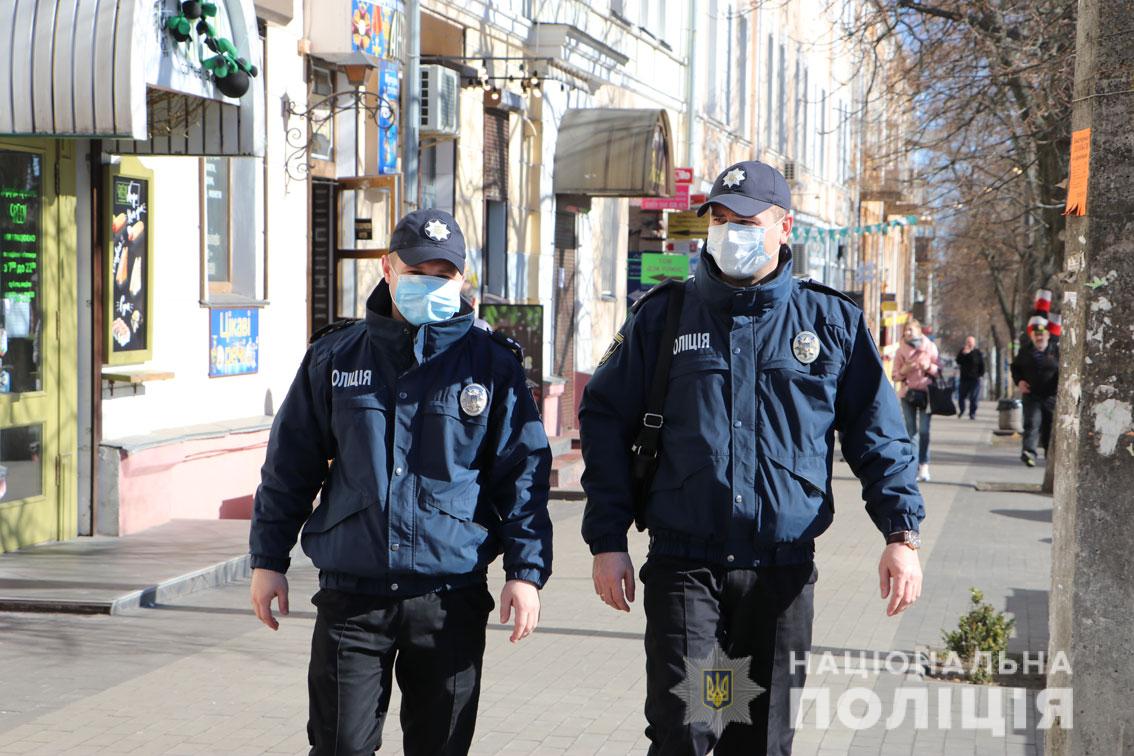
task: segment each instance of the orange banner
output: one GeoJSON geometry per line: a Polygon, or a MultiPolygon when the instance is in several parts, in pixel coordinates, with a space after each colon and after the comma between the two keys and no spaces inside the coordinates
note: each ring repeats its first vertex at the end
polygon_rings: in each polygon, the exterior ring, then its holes
{"type": "Polygon", "coordinates": [[[1082,216],[1086,215],[1087,193],[1089,168],[1091,128],[1073,131],[1071,141],[1069,178],[1066,203],[1064,215],[1075,215],[1082,216]]]}

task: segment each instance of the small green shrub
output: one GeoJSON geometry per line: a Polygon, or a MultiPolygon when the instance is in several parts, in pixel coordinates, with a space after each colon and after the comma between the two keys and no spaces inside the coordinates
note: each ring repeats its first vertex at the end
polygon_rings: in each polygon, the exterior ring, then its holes
{"type": "Polygon", "coordinates": [[[992,676],[984,661],[991,658],[991,667],[995,669],[1001,655],[1006,651],[1008,639],[1015,622],[984,601],[983,592],[970,587],[972,610],[960,618],[957,629],[951,632],[943,632],[943,639],[948,650],[956,654],[963,662],[968,679],[975,683],[988,683],[992,676]],[[976,664],[978,653],[984,654],[981,665],[976,664]]]}

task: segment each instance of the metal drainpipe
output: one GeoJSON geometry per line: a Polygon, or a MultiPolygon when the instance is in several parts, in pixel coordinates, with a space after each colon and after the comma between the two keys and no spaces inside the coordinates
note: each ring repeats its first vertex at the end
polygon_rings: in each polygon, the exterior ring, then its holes
{"type": "Polygon", "coordinates": [[[689,0],[687,23],[688,27],[687,42],[687,60],[686,85],[687,90],[686,113],[686,165],[694,169],[694,175],[698,174],[694,151],[694,120],[696,111],[695,88],[696,51],[695,44],[695,22],[696,0],[689,0]]]}
{"type": "Polygon", "coordinates": [[[420,57],[420,0],[407,0],[406,6],[407,32],[407,47],[405,71],[404,104],[402,111],[402,165],[404,181],[403,202],[403,210],[407,212],[417,208],[419,201],[419,153],[421,106],[420,57]]]}

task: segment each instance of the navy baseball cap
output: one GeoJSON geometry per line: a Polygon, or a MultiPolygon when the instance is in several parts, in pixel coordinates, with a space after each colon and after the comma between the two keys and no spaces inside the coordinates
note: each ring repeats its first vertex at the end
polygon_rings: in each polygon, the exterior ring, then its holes
{"type": "Polygon", "coordinates": [[[742,216],[748,217],[755,216],[774,205],[782,208],[789,212],[791,208],[790,190],[784,176],[772,166],[756,161],[744,161],[730,166],[717,177],[707,201],[700,206],[697,212],[698,216],[704,215],[712,204],[719,204],[742,216]]]}
{"type": "Polygon", "coordinates": [[[396,253],[406,265],[415,265],[431,260],[442,260],[450,262],[463,274],[465,267],[466,250],[464,237],[455,219],[447,212],[435,209],[423,209],[410,212],[398,222],[391,237],[390,252],[396,253]]]}

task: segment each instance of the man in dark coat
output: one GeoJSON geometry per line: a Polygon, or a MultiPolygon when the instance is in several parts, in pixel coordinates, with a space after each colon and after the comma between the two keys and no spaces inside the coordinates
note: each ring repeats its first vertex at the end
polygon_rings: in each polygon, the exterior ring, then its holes
{"type": "Polygon", "coordinates": [[[969,406],[969,418],[975,420],[980,390],[981,380],[985,372],[985,362],[982,352],[976,348],[976,340],[974,336],[967,336],[963,349],[956,355],[956,361],[960,371],[959,404],[958,416],[965,415],[966,399],[969,406]]]}

